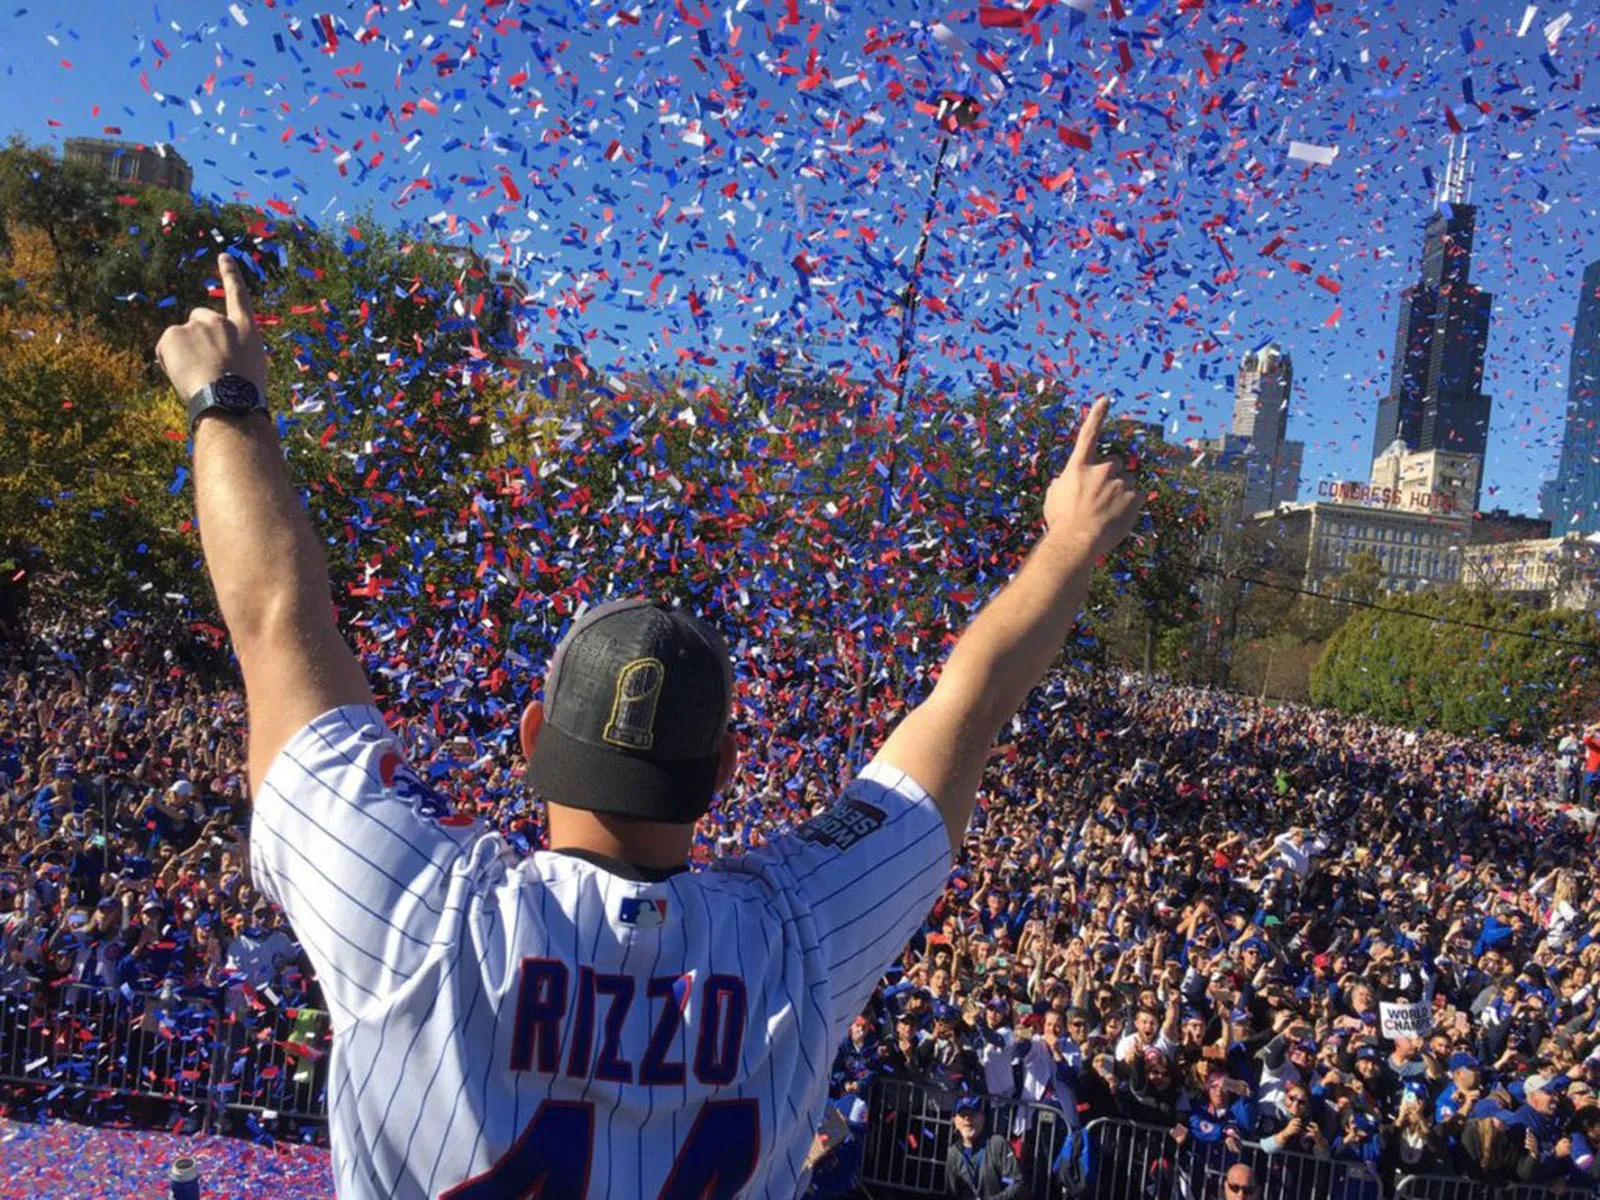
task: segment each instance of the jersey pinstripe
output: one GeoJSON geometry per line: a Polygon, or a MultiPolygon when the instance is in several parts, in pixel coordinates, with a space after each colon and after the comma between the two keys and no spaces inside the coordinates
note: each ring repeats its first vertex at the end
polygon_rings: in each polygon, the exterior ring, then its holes
{"type": "Polygon", "coordinates": [[[911,779],[870,766],[826,815],[754,852],[654,883],[622,877],[582,857],[540,851],[518,864],[496,834],[451,821],[443,803],[410,771],[376,709],[360,706],[326,712],[297,734],[274,762],[256,799],[250,848],[257,886],[286,911],[322,982],[335,1031],[328,1090],[335,1172],[341,1197],[518,1196],[531,1170],[568,1171],[588,1197],[670,1196],[697,1170],[710,1171],[715,1195],[792,1197],[823,1105],[832,1053],[882,973],[922,922],[949,872],[949,846],[939,809],[911,779]],[[745,1175],[730,1141],[752,1140],[753,1164],[745,1175]]]}

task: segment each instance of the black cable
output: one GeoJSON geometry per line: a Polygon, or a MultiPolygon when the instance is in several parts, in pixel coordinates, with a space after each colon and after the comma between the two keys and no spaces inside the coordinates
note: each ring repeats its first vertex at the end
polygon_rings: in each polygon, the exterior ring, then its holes
{"type": "Polygon", "coordinates": [[[1592,652],[1600,651],[1600,643],[1490,625],[1465,618],[1425,613],[1417,610],[1387,605],[1352,597],[1336,595],[1247,575],[1202,563],[1182,563],[1185,568],[1219,577],[1332,602],[1351,605],[1390,614],[1406,616],[1441,624],[1454,625],[1492,634],[1515,636],[1556,645],[1567,645],[1592,652]]]}

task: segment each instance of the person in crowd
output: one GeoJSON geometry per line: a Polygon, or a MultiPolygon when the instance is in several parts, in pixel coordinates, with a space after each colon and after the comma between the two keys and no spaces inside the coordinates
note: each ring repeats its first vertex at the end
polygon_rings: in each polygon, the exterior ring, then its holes
{"type": "Polygon", "coordinates": [[[956,1138],[951,1145],[946,1162],[946,1195],[957,1200],[1024,1200],[1028,1186],[1014,1151],[1005,1138],[997,1133],[986,1133],[986,1119],[982,1100],[974,1096],[964,1096],[956,1102],[953,1117],[956,1138]]]}
{"type": "Polygon", "coordinates": [[[1224,1194],[1231,1200],[1254,1200],[1259,1196],[1260,1191],[1254,1168],[1247,1164],[1237,1163],[1228,1168],[1224,1175],[1224,1194]]]}
{"type": "Polygon", "coordinates": [[[1600,723],[1585,726],[1582,739],[1583,759],[1582,791],[1581,804],[1594,809],[1600,797],[1600,723]]]}

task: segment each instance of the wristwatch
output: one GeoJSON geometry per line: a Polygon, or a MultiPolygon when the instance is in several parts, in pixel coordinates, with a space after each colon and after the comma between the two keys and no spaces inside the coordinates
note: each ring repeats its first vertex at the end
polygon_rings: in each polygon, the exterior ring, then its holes
{"type": "Polygon", "coordinates": [[[255,411],[267,411],[267,406],[259,388],[251,381],[235,374],[223,374],[211,383],[199,389],[188,401],[189,424],[192,433],[200,417],[212,411],[231,416],[243,416],[255,411]]]}

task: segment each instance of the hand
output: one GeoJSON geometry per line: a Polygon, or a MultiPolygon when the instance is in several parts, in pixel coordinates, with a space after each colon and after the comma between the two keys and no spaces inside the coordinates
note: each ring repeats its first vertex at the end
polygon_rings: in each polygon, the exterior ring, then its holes
{"type": "Polygon", "coordinates": [[[1188,1138],[1189,1131],[1185,1125],[1176,1125],[1169,1131],[1172,1139],[1181,1147],[1188,1138]]]}
{"type": "Polygon", "coordinates": [[[1525,1137],[1524,1142],[1527,1153],[1537,1158],[1539,1152],[1538,1140],[1531,1129],[1525,1132],[1525,1137]]]}
{"type": "Polygon", "coordinates": [[[1095,557],[1113,550],[1134,527],[1142,505],[1141,497],[1125,476],[1125,463],[1100,460],[1097,445],[1110,401],[1104,398],[1095,401],[1079,430],[1069,462],[1048,488],[1044,503],[1044,520],[1050,532],[1081,539],[1095,557]]]}
{"type": "Polygon", "coordinates": [[[208,308],[194,308],[185,324],[167,327],[156,347],[156,356],[181,399],[187,401],[193,394],[223,374],[234,374],[253,382],[264,394],[266,366],[264,345],[254,322],[252,308],[236,261],[225,253],[218,260],[225,298],[226,316],[208,308]]]}
{"type": "Polygon", "coordinates": [[[1556,1142],[1554,1150],[1554,1156],[1560,1158],[1570,1157],[1571,1148],[1571,1142],[1569,1137],[1564,1136],[1556,1142]]]}

